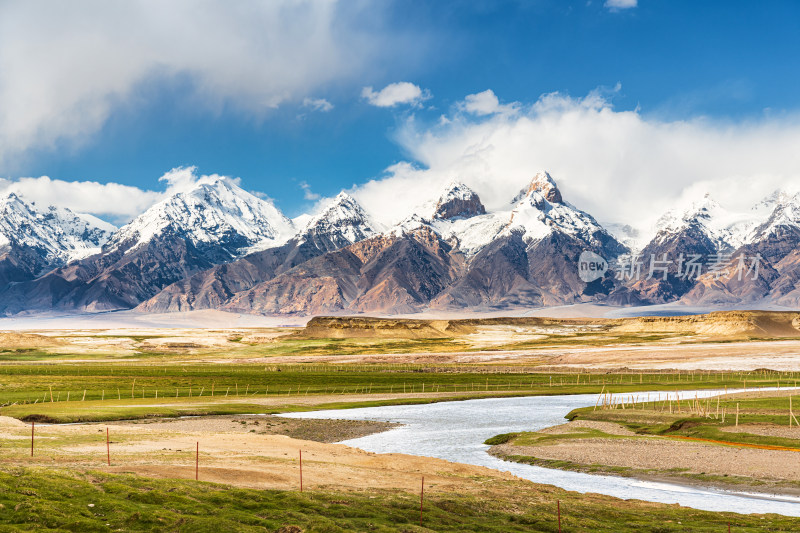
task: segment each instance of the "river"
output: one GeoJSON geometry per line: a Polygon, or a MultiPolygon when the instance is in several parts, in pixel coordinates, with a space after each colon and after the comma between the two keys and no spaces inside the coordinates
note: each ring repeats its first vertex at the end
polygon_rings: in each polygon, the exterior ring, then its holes
{"type": "MultiPolygon", "coordinates": [[[[564,471],[504,461],[489,455],[484,440],[500,433],[536,430],[564,423],[564,417],[571,409],[595,405],[598,394],[586,395],[538,396],[469,400],[416,405],[405,405],[293,413],[282,415],[299,418],[366,420],[386,421],[404,424],[388,431],[342,442],[347,445],[378,453],[399,453],[440,458],[456,462],[483,466],[510,473],[537,483],[551,484],[571,491],[599,493],[625,499],[636,499],[664,503],[674,503],[703,510],[745,513],[776,513],[791,516],[800,516],[800,498],[729,491],[693,486],[644,481],[628,478],[564,471]]],[[[705,397],[715,395],[721,391],[680,391],[681,398],[705,397]]],[[[635,393],[640,399],[664,397],[665,392],[635,393]]]]}

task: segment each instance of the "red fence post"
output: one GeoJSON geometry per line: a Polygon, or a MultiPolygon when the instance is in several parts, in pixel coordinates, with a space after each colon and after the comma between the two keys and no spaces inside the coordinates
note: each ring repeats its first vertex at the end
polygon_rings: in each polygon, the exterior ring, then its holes
{"type": "Polygon", "coordinates": [[[558,518],[558,529],[559,533],[561,533],[562,529],[561,528],[561,521],[560,504],[560,500],[557,500],[558,518]]]}

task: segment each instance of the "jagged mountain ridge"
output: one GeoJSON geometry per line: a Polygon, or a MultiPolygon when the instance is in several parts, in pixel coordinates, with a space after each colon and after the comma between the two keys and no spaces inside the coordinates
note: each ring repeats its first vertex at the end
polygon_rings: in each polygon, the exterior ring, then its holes
{"type": "Polygon", "coordinates": [[[30,280],[48,270],[96,253],[109,239],[116,228],[90,215],[77,214],[66,208],[49,207],[41,209],[13,192],[0,199],[0,287],[10,283],[30,280]]]}
{"type": "Polygon", "coordinates": [[[632,251],[591,216],[567,202],[550,174],[540,171],[504,210],[488,212],[475,191],[455,180],[414,215],[387,229],[375,224],[353,197],[342,192],[316,216],[288,219],[270,203],[242,190],[234,181],[218,178],[205,180],[160,202],[115,233],[95,255],[64,264],[34,280],[27,278],[0,291],[0,312],[9,313],[58,309],[89,311],[136,308],[147,313],[213,308],[272,314],[348,312],[411,312],[426,309],[498,309],[560,305],[590,301],[613,303],[661,303],[680,299],[688,303],[726,303],[762,301],[800,302],[800,202],[797,196],[776,193],[747,214],[729,213],[707,196],[683,210],[673,210],[661,218],[641,257],[730,253],[732,263],[745,254],[758,254],[765,259],[761,279],[741,281],[726,275],[687,281],[672,267],[665,280],[616,280],[613,271],[588,284],[579,278],[576,266],[581,253],[588,250],[611,260],[632,251]]]}
{"type": "Polygon", "coordinates": [[[226,178],[200,179],[187,190],[179,191],[159,202],[116,232],[98,253],[55,269],[37,279],[6,287],[0,294],[0,311],[9,314],[33,310],[97,311],[132,308],[156,294],[170,284],[241,256],[254,249],[273,246],[290,238],[294,231],[291,221],[269,202],[248,193],[226,178]]]}
{"type": "Polygon", "coordinates": [[[675,212],[667,213],[659,222],[659,231],[641,253],[643,263],[667,255],[671,260],[666,280],[660,274],[651,279],[644,279],[632,282],[612,296],[625,302],[662,303],[679,300],[690,305],[724,305],[770,301],[782,305],[796,305],[797,299],[795,288],[798,278],[798,262],[792,259],[800,243],[800,197],[777,192],[744,213],[730,213],[707,196],[677,217],[675,212]],[[710,262],[720,261],[720,273],[708,272],[708,264],[700,277],[691,277],[681,276],[679,259],[687,259],[694,255],[710,262]],[[759,271],[755,279],[746,279],[745,273],[754,262],[754,258],[759,258],[759,271]]]}
{"type": "Polygon", "coordinates": [[[376,227],[358,203],[349,195],[341,193],[318,215],[311,218],[300,232],[284,244],[253,253],[233,262],[219,265],[167,286],[153,297],[141,303],[137,309],[146,312],[164,312],[214,308],[221,306],[237,293],[247,290],[315,257],[377,235],[376,227]]]}
{"type": "Polygon", "coordinates": [[[626,250],[590,216],[565,202],[551,177],[544,173],[536,176],[507,212],[487,213],[476,194],[463,184],[455,182],[448,185],[428,216],[414,215],[384,233],[311,260],[234,295],[222,308],[233,311],[253,311],[268,314],[350,312],[415,312],[427,307],[448,308],[501,308],[581,301],[609,289],[607,280],[601,280],[588,290],[579,279],[575,268],[565,268],[568,264],[576,265],[579,254],[587,248],[613,256],[626,250]]]}
{"type": "Polygon", "coordinates": [[[122,250],[129,251],[148,244],[151,240],[171,235],[187,239],[195,248],[208,250],[209,255],[227,254],[227,257],[212,258],[220,262],[245,254],[255,247],[266,248],[282,243],[296,233],[292,222],[271,203],[246,192],[228,178],[218,177],[209,180],[201,180],[188,190],[179,192],[159,202],[116,232],[105,248],[106,253],[122,250]]]}

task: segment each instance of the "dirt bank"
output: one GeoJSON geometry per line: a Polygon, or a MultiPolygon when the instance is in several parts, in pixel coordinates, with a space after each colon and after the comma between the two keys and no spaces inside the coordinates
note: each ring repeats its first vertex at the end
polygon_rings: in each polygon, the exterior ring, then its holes
{"type": "MultiPolygon", "coordinates": [[[[589,424],[576,421],[538,433],[555,435],[573,433],[583,428],[597,429],[615,437],[597,437],[566,439],[544,439],[541,444],[529,445],[502,444],[491,447],[490,453],[501,458],[566,469],[680,483],[722,487],[728,489],[800,495],[800,453],[795,451],[758,449],[675,440],[667,437],[634,436],[626,429],[612,423],[589,424]]],[[[800,431],[793,436],[800,436],[800,431]]]]}
{"type": "Polygon", "coordinates": [[[260,435],[282,435],[297,439],[328,443],[332,443],[361,437],[390,429],[400,425],[386,422],[374,421],[295,419],[268,415],[246,416],[239,415],[233,416],[216,416],[189,417],[176,419],[150,419],[125,422],[120,425],[144,425],[158,431],[220,433],[224,432],[239,433],[254,433],[260,435]]]}
{"type": "MultiPolygon", "coordinates": [[[[303,424],[324,423],[328,421],[274,421],[269,417],[259,417],[259,426],[249,417],[234,416],[145,423],[67,425],[63,426],[36,425],[35,456],[30,456],[30,426],[12,420],[0,430],[0,463],[5,466],[41,466],[135,473],[158,478],[194,478],[196,453],[199,445],[199,479],[244,487],[267,489],[296,489],[299,485],[299,455],[302,450],[304,487],[341,490],[392,489],[418,491],[421,477],[425,476],[427,491],[482,491],[486,482],[517,479],[510,475],[486,468],[447,462],[443,460],[397,454],[375,454],[342,445],[303,440],[268,433],[267,421],[279,423],[273,427],[280,431],[303,432],[303,424]],[[110,436],[111,465],[107,465],[106,427],[110,436]]],[[[315,437],[325,438],[333,432],[345,437],[365,432],[365,426],[348,426],[342,431],[341,421],[332,421],[328,430],[314,429],[315,437]]]]}

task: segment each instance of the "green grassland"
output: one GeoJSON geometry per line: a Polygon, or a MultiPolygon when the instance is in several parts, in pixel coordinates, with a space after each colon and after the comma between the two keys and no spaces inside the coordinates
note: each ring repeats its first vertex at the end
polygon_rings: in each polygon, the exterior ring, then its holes
{"type": "MultiPolygon", "coordinates": [[[[671,414],[668,400],[638,404],[634,407],[609,409],[589,408],[576,409],[567,415],[568,419],[596,420],[616,422],[640,435],[653,435],[673,437],[686,437],[704,439],[721,443],[784,447],[800,451],[800,440],[782,437],[757,435],[736,431],[722,431],[722,428],[735,428],[737,421],[736,413],[738,405],[738,423],[783,426],[789,426],[790,396],[764,396],[752,397],[740,395],[727,396],[723,395],[719,398],[700,400],[695,404],[693,399],[683,398],[680,407],[673,397],[671,414]]],[[[797,418],[800,407],[800,390],[797,398],[792,398],[792,408],[797,418]]],[[[791,425],[798,426],[793,420],[791,425]]]]}
{"type": "Polygon", "coordinates": [[[426,492],[420,527],[420,503],[418,495],[385,491],[337,493],[318,491],[305,492],[244,489],[187,480],[156,480],[127,475],[114,475],[97,472],[79,473],[66,470],[17,468],[0,470],[0,531],[59,531],[100,532],[113,531],[242,532],[253,531],[321,533],[418,531],[463,532],[498,532],[559,531],[556,501],[560,501],[563,531],[669,532],[688,531],[706,532],[723,531],[730,522],[736,532],[765,531],[796,531],[797,519],[774,515],[762,516],[707,512],[673,506],[622,501],[600,496],[591,497],[518,481],[500,482],[485,494],[457,494],[426,492]]]}
{"type": "Polygon", "coordinates": [[[114,364],[78,363],[42,364],[7,364],[0,367],[0,414],[24,419],[59,422],[92,421],[198,414],[270,413],[300,409],[377,405],[474,398],[491,396],[575,394],[598,393],[610,387],[621,393],[645,390],[662,391],[696,388],[740,387],[746,382],[749,388],[793,384],[796,375],[792,373],[761,372],[739,373],[617,373],[606,374],[534,372],[535,368],[501,367],[490,365],[351,365],[155,364],[122,362],[114,364]]]}

